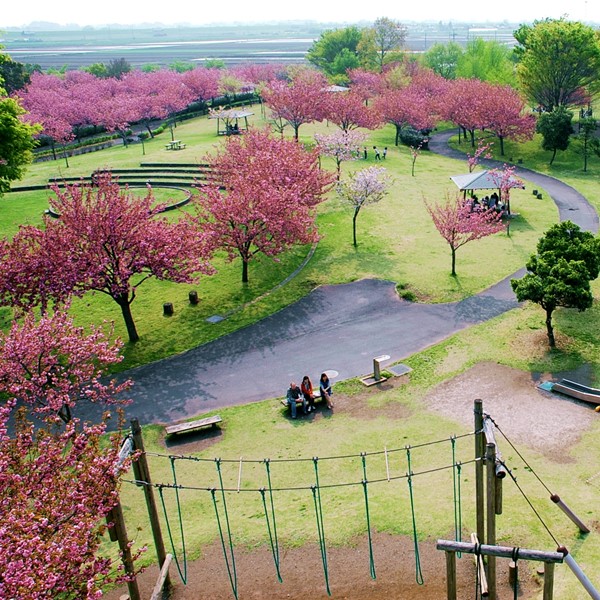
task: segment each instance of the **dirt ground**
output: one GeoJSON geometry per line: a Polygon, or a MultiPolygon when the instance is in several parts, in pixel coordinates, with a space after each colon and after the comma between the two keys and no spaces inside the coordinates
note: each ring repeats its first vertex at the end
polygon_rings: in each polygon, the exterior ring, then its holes
{"type": "MultiPolygon", "coordinates": [[[[471,426],[473,422],[473,399],[483,398],[484,411],[491,415],[513,443],[538,450],[554,461],[563,462],[570,460],[564,448],[576,443],[581,433],[600,417],[591,408],[540,390],[530,374],[492,363],[481,363],[461,375],[438,386],[425,398],[428,409],[471,426]]],[[[416,581],[414,552],[412,539],[376,533],[373,542],[377,578],[373,580],[369,575],[368,548],[366,536],[347,548],[327,548],[331,596],[341,600],[443,600],[446,595],[445,554],[435,549],[435,539],[420,543],[421,566],[424,584],[419,586],[416,581]]],[[[308,545],[298,549],[284,550],[280,560],[283,583],[278,583],[270,550],[266,547],[250,551],[236,548],[236,562],[239,585],[238,594],[240,600],[286,599],[291,600],[327,598],[323,569],[317,545],[308,545]]],[[[188,565],[188,582],[186,587],[180,582],[175,567],[171,567],[171,576],[175,586],[172,598],[176,600],[201,600],[233,598],[220,544],[214,544],[206,549],[202,558],[188,565]]],[[[475,572],[472,557],[464,556],[457,563],[458,599],[475,598],[475,572]]],[[[366,391],[358,397],[345,398],[341,395],[336,396],[335,412],[352,412],[368,418],[374,413],[362,400],[370,393],[366,391]]],[[[533,598],[543,584],[543,578],[535,574],[520,578],[519,600],[533,598]]],[[[498,596],[500,600],[513,598],[513,591],[508,585],[508,560],[498,560],[498,596]]],[[[149,599],[157,577],[157,567],[151,567],[138,578],[142,598],[149,599]]],[[[180,446],[188,452],[197,451],[213,443],[212,439],[204,439],[180,446]]],[[[107,600],[119,600],[127,590],[123,588],[106,594],[107,600]]],[[[402,377],[385,383],[384,388],[403,384],[402,377]]],[[[398,419],[398,407],[389,408],[398,419]]]]}

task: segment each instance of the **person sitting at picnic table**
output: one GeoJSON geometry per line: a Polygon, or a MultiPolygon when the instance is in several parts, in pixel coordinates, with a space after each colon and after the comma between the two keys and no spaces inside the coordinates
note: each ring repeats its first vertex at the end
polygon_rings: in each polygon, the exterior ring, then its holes
{"type": "Polygon", "coordinates": [[[302,398],[303,410],[304,414],[307,414],[307,404],[306,400],[303,395],[301,390],[295,382],[291,382],[286,396],[288,405],[290,406],[292,419],[296,419],[297,410],[296,401],[302,398]]]}
{"type": "Polygon", "coordinates": [[[315,398],[313,390],[313,385],[308,375],[305,375],[302,380],[301,385],[301,390],[305,400],[308,404],[308,412],[315,411],[315,404],[314,402],[315,398]]]}
{"type": "Polygon", "coordinates": [[[327,404],[327,408],[332,409],[334,406],[331,400],[332,392],[331,384],[329,378],[326,373],[322,373],[320,379],[320,389],[321,397],[325,400],[327,404]]]}

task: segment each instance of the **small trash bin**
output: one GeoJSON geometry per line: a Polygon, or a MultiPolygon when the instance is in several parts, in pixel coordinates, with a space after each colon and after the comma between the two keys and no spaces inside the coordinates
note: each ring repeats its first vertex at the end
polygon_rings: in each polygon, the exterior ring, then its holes
{"type": "Polygon", "coordinates": [[[174,308],[172,303],[168,302],[163,304],[163,315],[166,316],[172,316],[174,313],[174,308]]]}
{"type": "Polygon", "coordinates": [[[195,305],[199,304],[198,292],[194,290],[189,292],[189,300],[190,304],[195,305]]]}

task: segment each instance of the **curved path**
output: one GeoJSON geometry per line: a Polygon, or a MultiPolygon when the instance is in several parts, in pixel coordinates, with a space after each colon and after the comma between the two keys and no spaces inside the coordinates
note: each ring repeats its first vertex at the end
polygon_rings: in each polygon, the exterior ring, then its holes
{"type": "MultiPolygon", "coordinates": [[[[222,407],[282,396],[291,380],[298,380],[307,372],[315,381],[322,370],[337,370],[340,380],[371,373],[373,357],[388,353],[394,362],[405,358],[473,324],[485,321],[517,306],[509,281],[519,274],[514,274],[476,296],[454,303],[429,305],[407,302],[398,298],[393,281],[364,280],[348,284],[319,287],[298,302],[250,326],[179,355],[133,369],[121,375],[131,378],[135,384],[129,394],[134,402],[126,408],[126,418],[137,417],[142,424],[174,422],[222,407]]],[[[586,199],[569,186],[551,177],[520,168],[516,174],[544,189],[558,206],[561,220],[570,219],[584,229],[597,232],[599,218],[586,199]]],[[[464,155],[448,148],[447,142],[452,132],[433,136],[429,149],[447,156],[464,159],[464,155]]],[[[91,412],[85,411],[84,417],[92,416],[91,412]]]]}

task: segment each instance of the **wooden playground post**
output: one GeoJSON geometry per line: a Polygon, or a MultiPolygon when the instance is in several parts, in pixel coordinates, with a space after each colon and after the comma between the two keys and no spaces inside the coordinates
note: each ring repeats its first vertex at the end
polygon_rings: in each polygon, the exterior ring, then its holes
{"type": "Polygon", "coordinates": [[[477,536],[481,543],[485,543],[484,496],[484,482],[483,471],[484,449],[483,416],[483,408],[481,399],[474,400],[474,419],[475,441],[475,457],[476,461],[475,466],[476,504],[476,520],[477,536]]]}
{"type": "MultiPolygon", "coordinates": [[[[141,451],[137,462],[140,481],[144,482],[143,489],[150,521],[160,570],[162,569],[167,559],[167,556],[162,535],[158,512],[152,487],[150,473],[144,446],[141,428],[137,417],[130,420],[135,449],[141,451]]],[[[164,582],[164,589],[169,590],[171,586],[170,576],[167,570],[164,582]]]]}
{"type": "Polygon", "coordinates": [[[125,572],[130,577],[127,582],[130,600],[141,600],[141,598],[138,586],[130,547],[121,504],[120,501],[111,509],[110,518],[114,524],[114,528],[117,539],[122,555],[122,561],[125,572]]]}
{"type": "Polygon", "coordinates": [[[546,562],[544,564],[544,581],[543,596],[543,600],[552,600],[553,596],[554,574],[554,563],[546,562]]]}
{"type": "MultiPolygon", "coordinates": [[[[486,491],[487,507],[486,516],[487,520],[486,537],[486,544],[491,545],[496,545],[496,450],[496,446],[492,443],[488,443],[486,449],[486,465],[487,479],[486,491]]],[[[487,571],[489,591],[489,600],[496,600],[496,560],[494,555],[489,555],[487,565],[487,571]]]]}
{"type": "Polygon", "coordinates": [[[446,561],[447,583],[447,600],[457,600],[456,572],[456,553],[451,551],[446,551],[446,561]]]}

